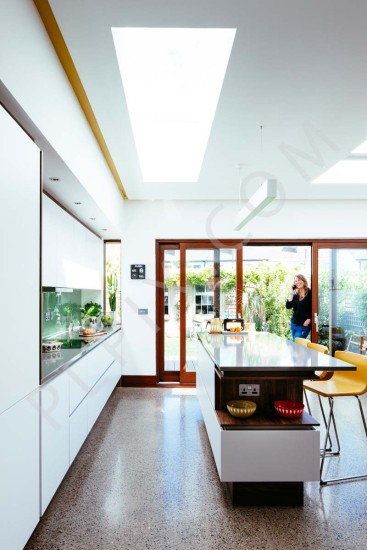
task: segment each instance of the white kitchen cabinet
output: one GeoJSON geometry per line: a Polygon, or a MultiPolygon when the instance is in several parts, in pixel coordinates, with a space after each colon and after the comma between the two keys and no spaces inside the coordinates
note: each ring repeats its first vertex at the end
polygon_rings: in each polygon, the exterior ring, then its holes
{"type": "Polygon", "coordinates": [[[0,407],[0,413],[13,405],[35,389],[39,382],[39,323],[40,223],[40,151],[31,139],[5,110],[0,105],[0,250],[1,266],[0,273],[1,305],[3,321],[1,332],[0,407]],[[22,330],[21,337],[16,329],[22,322],[26,323],[27,330],[22,330]]]}
{"type": "Polygon", "coordinates": [[[76,457],[88,434],[88,402],[86,398],[84,398],[70,416],[70,465],[76,457]]]}
{"type": "Polygon", "coordinates": [[[39,393],[37,389],[0,415],[1,452],[0,453],[0,548],[5,550],[21,550],[31,535],[39,520],[40,514],[39,471],[39,393]]]}
{"type": "Polygon", "coordinates": [[[53,201],[43,194],[42,228],[42,256],[43,260],[42,265],[42,276],[43,286],[55,286],[57,274],[57,229],[56,219],[58,214],[59,208],[53,201]]]}
{"type": "Polygon", "coordinates": [[[112,364],[91,390],[88,395],[88,432],[90,431],[107,401],[120,378],[121,374],[121,366],[119,362],[115,361],[112,364]]]}
{"type": "Polygon", "coordinates": [[[67,471],[69,467],[69,381],[67,370],[53,380],[41,387],[41,503],[41,514],[43,514],[67,471]]]}
{"type": "Polygon", "coordinates": [[[42,225],[43,247],[42,263],[43,267],[43,286],[101,290],[103,286],[103,241],[92,233],[47,196],[43,194],[43,221],[42,225]]]}
{"type": "Polygon", "coordinates": [[[110,354],[106,350],[102,343],[89,354],[90,358],[88,366],[88,386],[91,390],[93,387],[102,376],[112,363],[113,359],[110,354]]]}
{"type": "Polygon", "coordinates": [[[89,390],[88,381],[88,371],[89,365],[95,351],[93,351],[80,359],[68,369],[69,385],[70,396],[69,401],[69,414],[72,414],[75,409],[76,409],[87,394],[89,390]]]}

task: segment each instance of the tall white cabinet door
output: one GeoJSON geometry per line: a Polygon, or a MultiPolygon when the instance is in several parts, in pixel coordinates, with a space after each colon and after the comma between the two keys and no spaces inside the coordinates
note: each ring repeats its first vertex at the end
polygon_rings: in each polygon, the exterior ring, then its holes
{"type": "Polygon", "coordinates": [[[67,371],[54,380],[41,387],[41,513],[43,514],[67,471],[69,467],[69,379],[67,371]]]}
{"type": "Polygon", "coordinates": [[[1,306],[3,319],[0,346],[2,368],[0,370],[0,413],[28,394],[38,386],[39,378],[39,316],[40,258],[40,152],[36,145],[7,112],[0,105],[0,248],[1,268],[0,272],[1,306]],[[27,330],[23,331],[21,337],[16,329],[24,315],[27,320],[27,330]]]}
{"type": "Polygon", "coordinates": [[[21,550],[31,535],[39,520],[40,512],[39,483],[39,393],[38,389],[0,415],[0,437],[1,441],[0,462],[0,548],[5,550],[21,550]]]}
{"type": "Polygon", "coordinates": [[[52,287],[56,286],[57,278],[58,235],[58,217],[57,219],[59,207],[49,198],[45,195],[43,195],[42,204],[42,285],[52,287]]]}

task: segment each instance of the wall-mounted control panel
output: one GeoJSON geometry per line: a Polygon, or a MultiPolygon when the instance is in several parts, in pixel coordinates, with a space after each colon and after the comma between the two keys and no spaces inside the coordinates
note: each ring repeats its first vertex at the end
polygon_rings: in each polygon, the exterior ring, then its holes
{"type": "Polygon", "coordinates": [[[145,265],[143,264],[132,264],[131,267],[131,279],[145,279],[145,265]]]}
{"type": "Polygon", "coordinates": [[[239,384],[239,396],[243,396],[247,397],[254,396],[259,396],[260,394],[260,384],[239,384]]]}

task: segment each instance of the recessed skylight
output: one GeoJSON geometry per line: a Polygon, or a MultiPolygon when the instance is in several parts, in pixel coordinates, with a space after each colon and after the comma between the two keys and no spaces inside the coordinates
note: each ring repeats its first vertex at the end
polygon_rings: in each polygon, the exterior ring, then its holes
{"type": "Polygon", "coordinates": [[[194,182],[198,179],[235,35],[236,29],[133,28],[112,28],[112,32],[132,128],[137,149],[144,182],[194,182]]]}
{"type": "Polygon", "coordinates": [[[367,141],[365,141],[352,151],[346,159],[339,161],[315,179],[312,183],[319,184],[367,184],[367,141]]]}

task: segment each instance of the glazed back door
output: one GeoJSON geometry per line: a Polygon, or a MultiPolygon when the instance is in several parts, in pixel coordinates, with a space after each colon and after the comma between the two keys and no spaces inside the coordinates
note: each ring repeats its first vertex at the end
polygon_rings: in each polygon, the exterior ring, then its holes
{"type": "Polygon", "coordinates": [[[157,271],[157,351],[158,378],[162,382],[174,382],[194,384],[196,380],[197,333],[210,329],[210,323],[213,318],[237,317],[242,309],[242,285],[236,282],[242,280],[242,243],[222,243],[217,248],[211,241],[203,242],[184,242],[173,244],[159,243],[157,251],[158,264],[157,271]]]}
{"type": "Polygon", "coordinates": [[[345,243],[334,246],[328,243],[314,245],[314,264],[317,268],[317,293],[313,295],[314,305],[313,340],[325,345],[328,347],[330,354],[334,355],[336,350],[347,350],[359,353],[365,351],[363,348],[367,330],[367,245],[358,245],[354,243],[345,243]]]}

